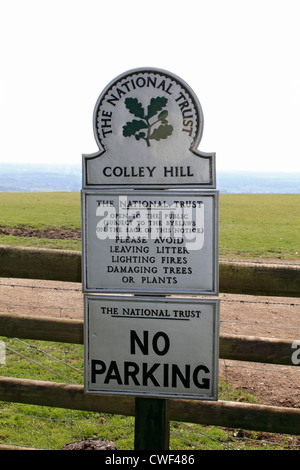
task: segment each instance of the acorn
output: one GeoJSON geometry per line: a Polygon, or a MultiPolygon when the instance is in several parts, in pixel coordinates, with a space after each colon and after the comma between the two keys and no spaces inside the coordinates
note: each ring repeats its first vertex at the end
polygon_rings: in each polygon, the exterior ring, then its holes
{"type": "Polygon", "coordinates": [[[161,120],[166,120],[164,119],[168,116],[168,112],[169,111],[165,110],[163,111],[158,115],[158,119],[161,120]]]}

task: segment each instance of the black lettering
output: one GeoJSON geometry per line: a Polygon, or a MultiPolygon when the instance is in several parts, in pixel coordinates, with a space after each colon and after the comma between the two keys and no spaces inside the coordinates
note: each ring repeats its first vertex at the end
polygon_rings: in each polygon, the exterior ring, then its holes
{"type": "Polygon", "coordinates": [[[119,98],[123,97],[121,96],[124,95],[126,94],[126,92],[119,88],[117,88],[117,90],[119,98]]]}
{"type": "MultiPolygon", "coordinates": [[[[149,355],[149,331],[143,331],[143,339],[141,339],[135,331],[131,329],[130,334],[130,354],[136,354],[136,349],[135,345],[137,344],[143,355],[149,355]]],[[[160,356],[167,354],[169,350],[170,346],[170,342],[169,338],[167,334],[163,332],[158,332],[153,336],[152,343],[153,351],[160,356]],[[159,345],[159,339],[163,337],[164,345],[159,345]]]]}
{"type": "Polygon", "coordinates": [[[185,365],[185,377],[177,364],[172,364],[172,387],[177,387],[177,378],[178,376],[185,388],[189,388],[190,386],[190,365],[185,365]]]}
{"type": "Polygon", "coordinates": [[[91,363],[91,382],[94,383],[96,382],[96,375],[104,373],[106,369],[106,367],[105,363],[101,360],[92,360],[91,363]],[[100,365],[100,369],[96,367],[100,365]]]}
{"type": "Polygon", "coordinates": [[[154,385],[158,387],[160,387],[160,385],[156,378],[153,376],[153,372],[161,365],[159,363],[155,363],[149,370],[147,369],[148,365],[147,363],[144,363],[142,364],[143,368],[143,384],[144,386],[148,385],[148,380],[151,380],[154,385]]]}
{"type": "Polygon", "coordinates": [[[135,362],[125,361],[124,364],[124,383],[125,385],[129,385],[129,378],[131,378],[135,385],[140,385],[140,384],[136,376],[139,372],[139,366],[135,362]]]}
{"type": "Polygon", "coordinates": [[[154,89],[156,86],[157,77],[151,78],[153,77],[148,76],[147,79],[147,87],[151,86],[149,85],[151,84],[154,89]]]}
{"type": "Polygon", "coordinates": [[[103,170],[103,174],[107,177],[111,177],[111,171],[110,174],[108,174],[109,170],[111,170],[111,167],[105,167],[103,170]]]}
{"type": "Polygon", "coordinates": [[[163,364],[163,385],[164,387],[168,387],[169,385],[169,364],[163,364]]]}
{"type": "Polygon", "coordinates": [[[134,330],[130,330],[130,353],[132,354],[136,354],[135,343],[136,341],[141,351],[144,355],[148,355],[149,334],[149,332],[147,331],[143,331],[143,342],[142,342],[137,334],[134,330]]]}
{"type": "Polygon", "coordinates": [[[119,98],[112,94],[111,95],[111,96],[108,100],[107,98],[107,102],[114,106],[117,104],[114,102],[119,100],[119,98]]]}
{"type": "MultiPolygon", "coordinates": [[[[127,385],[144,386],[153,385],[156,387],[171,387],[175,389],[182,386],[186,389],[190,389],[193,383],[199,389],[209,389],[210,385],[210,378],[204,376],[210,373],[209,369],[204,365],[199,365],[194,368],[189,364],[181,365],[174,363],[171,364],[158,362],[152,363],[143,362],[141,365],[132,361],[124,361],[119,364],[114,360],[107,364],[102,360],[91,360],[91,383],[96,383],[98,375],[102,375],[102,383],[110,385],[113,380],[119,385],[127,385]],[[159,375],[155,376],[156,371],[159,375]]],[[[157,354],[162,355],[169,346],[169,338],[165,336],[160,331],[153,339],[153,343],[157,349],[157,339],[161,336],[165,337],[165,346],[163,350],[157,350],[157,354]]],[[[144,344],[137,336],[134,331],[132,336],[140,346],[143,351],[144,347],[148,350],[148,332],[144,332],[144,344]]]]}
{"type": "Polygon", "coordinates": [[[116,380],[119,385],[122,385],[122,381],[121,378],[116,361],[111,361],[110,365],[108,369],[107,374],[105,378],[104,383],[107,384],[111,381],[109,380],[116,380]]]}
{"type": "Polygon", "coordinates": [[[138,77],[136,81],[136,85],[141,88],[145,86],[146,82],[146,79],[143,77],[138,77]]]}
{"type": "Polygon", "coordinates": [[[200,365],[196,367],[193,373],[193,379],[194,383],[198,388],[203,389],[208,389],[209,387],[210,380],[208,379],[202,379],[202,380],[201,384],[198,379],[198,374],[200,371],[204,371],[205,373],[209,373],[209,369],[205,366],[204,365],[200,365]]]}
{"type": "Polygon", "coordinates": [[[169,338],[167,334],[163,332],[159,332],[154,335],[152,343],[153,349],[156,354],[162,356],[160,355],[165,355],[169,350],[170,346],[170,342],[169,338]],[[163,337],[165,342],[165,344],[161,351],[160,349],[159,351],[158,344],[159,337],[163,337]]]}

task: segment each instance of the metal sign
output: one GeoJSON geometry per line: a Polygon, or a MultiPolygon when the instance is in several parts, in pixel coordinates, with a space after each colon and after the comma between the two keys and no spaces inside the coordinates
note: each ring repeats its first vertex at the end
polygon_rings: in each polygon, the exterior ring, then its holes
{"type": "Polygon", "coordinates": [[[144,68],[126,72],[114,79],[101,93],[95,106],[93,118],[94,134],[99,150],[91,155],[83,155],[82,214],[82,286],[84,297],[85,393],[115,394],[165,398],[169,397],[210,400],[217,400],[218,386],[219,299],[199,299],[200,295],[217,296],[219,292],[218,237],[219,194],[216,190],[215,154],[198,150],[203,130],[203,116],[200,103],[191,88],[179,77],[162,69],[144,68]]]}
{"type": "Polygon", "coordinates": [[[214,189],[216,184],[215,171],[215,153],[203,153],[197,149],[201,139],[203,130],[203,116],[201,106],[194,92],[183,80],[167,71],[152,68],[150,69],[136,69],[120,75],[103,90],[96,103],[93,119],[94,133],[99,151],[90,155],[83,155],[83,188],[87,189],[105,187],[164,188],[186,188],[197,187],[214,189]]]}
{"type": "Polygon", "coordinates": [[[146,302],[144,298],[119,296],[85,296],[85,393],[112,394],[173,398],[177,397],[206,400],[216,400],[218,392],[218,346],[219,300],[158,299],[149,297],[146,302]]]}
{"type": "Polygon", "coordinates": [[[218,193],[214,191],[147,191],[106,190],[93,192],[82,191],[83,232],[83,292],[106,293],[104,292],[131,293],[213,295],[218,294],[218,193]]]}

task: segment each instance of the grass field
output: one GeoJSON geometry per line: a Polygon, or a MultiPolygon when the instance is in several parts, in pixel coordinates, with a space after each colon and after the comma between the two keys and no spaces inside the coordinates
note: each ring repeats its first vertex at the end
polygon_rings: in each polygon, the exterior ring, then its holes
{"type": "MultiPolygon", "coordinates": [[[[300,194],[271,195],[247,194],[220,194],[219,221],[219,234],[220,258],[245,259],[273,259],[294,260],[299,259],[300,247],[300,194]]],[[[80,193],[0,193],[1,214],[0,219],[0,227],[30,227],[36,229],[45,229],[50,227],[63,228],[81,228],[81,218],[80,193]]],[[[0,235],[0,244],[76,250],[81,250],[81,241],[40,239],[32,237],[14,237],[7,235],[0,235]]]]}
{"type": "Polygon", "coordinates": [[[300,195],[276,195],[240,194],[238,195],[220,195],[220,256],[238,258],[262,258],[299,260],[300,246],[300,195]]]}
{"type": "Polygon", "coordinates": [[[28,226],[32,228],[42,228],[55,227],[80,228],[81,224],[80,201],[80,193],[64,193],[60,192],[46,193],[8,193],[2,192],[0,195],[1,214],[0,219],[0,226],[15,227],[28,226]]]}

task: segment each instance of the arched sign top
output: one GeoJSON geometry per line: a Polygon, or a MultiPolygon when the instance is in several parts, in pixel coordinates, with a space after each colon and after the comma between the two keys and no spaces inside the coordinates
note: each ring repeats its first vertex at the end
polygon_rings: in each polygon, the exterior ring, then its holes
{"type": "Polygon", "coordinates": [[[157,140],[167,139],[173,134],[180,139],[181,132],[190,148],[197,148],[201,140],[203,129],[203,115],[201,106],[195,94],[183,80],[171,73],[157,69],[136,69],[119,76],[108,85],[99,97],[95,107],[94,116],[94,132],[99,148],[109,146],[110,143],[114,144],[114,137],[112,127],[106,127],[107,121],[102,118],[111,113],[112,121],[118,117],[124,117],[124,122],[128,118],[129,122],[123,126],[122,136],[128,136],[133,135],[138,140],[146,142],[147,146],[151,146],[151,140],[157,140]],[[136,125],[129,125],[135,120],[136,125]]]}
{"type": "Polygon", "coordinates": [[[95,154],[83,156],[83,187],[90,187],[186,187],[196,187],[215,188],[215,155],[201,152],[197,148],[201,140],[203,129],[203,115],[201,106],[194,92],[182,79],[171,73],[160,69],[148,68],[140,68],[123,73],[110,82],[100,95],[95,106],[93,118],[94,134],[99,150],[95,154]]]}

